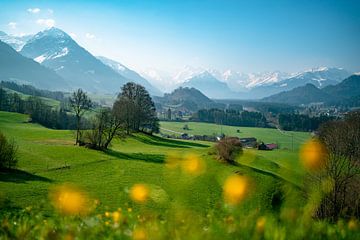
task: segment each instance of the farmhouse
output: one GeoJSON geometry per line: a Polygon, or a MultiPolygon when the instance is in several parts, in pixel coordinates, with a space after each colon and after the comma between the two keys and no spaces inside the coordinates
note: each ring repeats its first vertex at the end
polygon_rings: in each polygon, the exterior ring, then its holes
{"type": "Polygon", "coordinates": [[[258,150],[270,150],[277,149],[278,147],[278,145],[273,143],[267,144],[266,145],[263,141],[258,147],[258,150]]]}
{"type": "Polygon", "coordinates": [[[243,147],[252,148],[256,147],[257,143],[257,139],[253,137],[249,137],[247,138],[240,138],[241,143],[243,147]]]}

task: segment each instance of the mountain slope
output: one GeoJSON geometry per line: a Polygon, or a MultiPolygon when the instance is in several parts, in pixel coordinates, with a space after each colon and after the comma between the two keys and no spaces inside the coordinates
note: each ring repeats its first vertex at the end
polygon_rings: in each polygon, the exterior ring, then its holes
{"type": "Polygon", "coordinates": [[[222,82],[217,79],[207,71],[204,71],[204,72],[189,79],[184,82],[181,86],[184,87],[196,88],[211,98],[236,98],[237,94],[231,91],[227,85],[226,83],[222,82]]]}
{"type": "Polygon", "coordinates": [[[70,36],[61,30],[56,28],[52,28],[38,33],[25,44],[20,53],[25,56],[31,58],[45,66],[46,66],[54,70],[61,76],[71,84],[72,89],[79,87],[92,92],[106,92],[113,93],[119,91],[120,87],[129,80],[120,75],[92,55],[86,50],[78,45],[70,36]]]}
{"type": "Polygon", "coordinates": [[[213,101],[206,96],[200,91],[194,88],[184,87],[179,87],[172,92],[164,95],[164,97],[158,97],[154,98],[156,104],[158,109],[160,107],[166,110],[166,109],[170,107],[173,109],[183,110],[194,111],[205,108],[223,108],[224,104],[217,103],[213,101]]]}
{"type": "Polygon", "coordinates": [[[266,102],[285,103],[295,105],[306,104],[318,102],[326,102],[328,101],[333,97],[312,84],[309,83],[304,86],[295,88],[289,91],[285,91],[265,98],[262,100],[266,102]]]}
{"type": "Polygon", "coordinates": [[[0,31],[0,40],[6,43],[16,50],[16,51],[20,51],[22,48],[26,43],[32,36],[32,35],[19,36],[9,35],[4,32],[0,31]]]}
{"type": "Polygon", "coordinates": [[[148,90],[151,95],[159,96],[163,95],[161,91],[148,82],[148,80],[147,80],[141,76],[136,72],[128,68],[120,63],[102,56],[100,56],[96,57],[106,65],[110,67],[115,71],[124,77],[130,80],[143,86],[148,90]]]}
{"type": "Polygon", "coordinates": [[[326,87],[322,90],[326,93],[338,98],[350,98],[356,96],[360,96],[360,76],[358,75],[352,75],[344,80],[340,83],[336,85],[326,87]]]}
{"type": "Polygon", "coordinates": [[[17,52],[10,46],[4,42],[0,41],[0,81],[13,81],[19,83],[32,85],[36,87],[49,89],[56,90],[65,90],[69,88],[69,86],[66,81],[54,72],[54,71],[47,68],[32,60],[21,55],[17,52]]]}
{"type": "Polygon", "coordinates": [[[282,80],[273,84],[263,86],[261,85],[252,89],[247,93],[243,94],[250,98],[262,98],[276,94],[284,91],[288,91],[293,89],[297,87],[303,86],[307,84],[312,84],[318,88],[322,88],[327,86],[336,84],[340,82],[351,75],[348,71],[340,68],[330,68],[322,67],[303,72],[292,77],[287,79],[282,80]]]}

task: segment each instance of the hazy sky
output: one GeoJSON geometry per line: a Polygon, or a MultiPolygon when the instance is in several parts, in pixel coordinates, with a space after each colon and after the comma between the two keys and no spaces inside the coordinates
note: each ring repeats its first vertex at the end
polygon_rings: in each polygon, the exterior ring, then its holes
{"type": "Polygon", "coordinates": [[[263,1],[233,1],[227,0],[211,1],[187,0],[175,1],[152,1],[148,0],[110,1],[45,1],[26,0],[21,1],[0,0],[0,30],[14,34],[24,34],[35,33],[49,26],[55,25],[73,36],[78,43],[94,54],[109,57],[137,70],[152,68],[172,71],[186,65],[224,70],[229,68],[245,72],[253,72],[278,70],[292,72],[319,66],[343,67],[353,71],[360,71],[360,0],[348,1],[344,0],[328,1],[317,0],[313,1],[274,1],[267,0],[263,1]]]}

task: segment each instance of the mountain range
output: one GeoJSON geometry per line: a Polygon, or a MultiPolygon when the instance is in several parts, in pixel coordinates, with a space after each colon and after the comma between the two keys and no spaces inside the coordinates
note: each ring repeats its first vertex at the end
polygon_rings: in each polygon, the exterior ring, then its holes
{"type": "MultiPolygon", "coordinates": [[[[196,88],[211,98],[216,99],[261,99],[279,93],[301,87],[307,84],[311,84],[318,88],[324,88],[330,85],[335,85],[352,74],[344,69],[322,67],[291,74],[278,71],[248,74],[233,70],[219,71],[212,69],[197,68],[188,66],[174,74],[166,74],[160,71],[137,72],[128,68],[119,62],[103,57],[96,57],[79,45],[65,32],[57,28],[50,28],[34,35],[20,36],[9,35],[0,31],[0,39],[16,50],[22,55],[35,61],[57,75],[56,82],[54,77],[46,83],[42,80],[26,79],[25,75],[19,78],[18,74],[6,69],[1,74],[8,79],[20,80],[38,87],[53,89],[61,85],[61,90],[71,91],[77,88],[81,88],[94,93],[117,93],[124,83],[131,81],[141,84],[153,95],[161,96],[164,90],[170,90],[180,87],[196,88]],[[154,84],[158,85],[157,89],[154,84]]],[[[2,56],[2,61],[6,61],[5,51],[2,56]]],[[[17,55],[13,51],[11,55],[17,55]]],[[[18,56],[17,60],[23,59],[18,56]]]]}
{"type": "MultiPolygon", "coordinates": [[[[55,71],[55,73],[68,83],[66,90],[72,90],[77,88],[81,88],[94,93],[114,93],[120,91],[121,86],[127,82],[133,81],[144,85],[151,94],[156,95],[161,95],[161,92],[155,88],[145,79],[136,73],[125,67],[122,73],[97,58],[85,49],[78,45],[68,34],[61,30],[53,27],[38,33],[28,38],[21,48],[17,45],[11,45],[15,50],[19,50],[20,54],[35,61],[44,66],[55,71]]],[[[13,42],[13,36],[2,34],[4,39],[9,43],[13,42]]],[[[45,85],[39,87],[45,88],[45,85]]]]}
{"type": "Polygon", "coordinates": [[[0,81],[12,81],[17,82],[23,84],[29,84],[39,88],[42,88],[54,90],[66,90],[70,88],[70,84],[52,70],[39,64],[31,59],[25,57],[21,55],[6,43],[0,41],[0,81]]]}
{"type": "Polygon", "coordinates": [[[311,83],[306,84],[305,86],[297,87],[291,90],[282,92],[262,99],[262,101],[269,102],[288,103],[286,104],[297,105],[315,103],[321,102],[329,104],[333,104],[342,103],[354,97],[360,97],[360,75],[353,75],[334,85],[329,85],[323,88],[319,88],[311,83]]]}

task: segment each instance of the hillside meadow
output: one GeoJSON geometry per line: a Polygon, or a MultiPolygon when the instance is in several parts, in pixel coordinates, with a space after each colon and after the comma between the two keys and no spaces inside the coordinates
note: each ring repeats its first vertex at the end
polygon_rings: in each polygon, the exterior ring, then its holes
{"type": "MultiPolygon", "coordinates": [[[[123,140],[115,140],[109,151],[101,152],[74,145],[74,132],[66,130],[51,130],[36,124],[28,123],[28,116],[14,113],[0,112],[0,130],[9,138],[14,140],[18,146],[18,169],[0,173],[0,238],[8,239],[97,239],[101,238],[130,239],[246,239],[294,239],[343,238],[356,239],[359,235],[358,222],[354,220],[331,223],[313,220],[310,213],[314,207],[312,201],[307,201],[302,191],[304,172],[298,156],[300,146],[310,138],[310,134],[297,132],[284,134],[275,129],[265,129],[237,127],[222,127],[222,133],[235,136],[255,137],[264,141],[279,143],[281,148],[273,151],[260,151],[247,148],[234,165],[229,165],[218,162],[212,153],[212,143],[205,142],[174,140],[141,134],[135,134],[123,140]],[[292,133],[294,137],[294,149],[292,145],[292,133]],[[241,191],[233,188],[240,185],[241,191]]],[[[189,123],[190,134],[208,134],[219,133],[220,126],[211,124],[189,123]]],[[[182,132],[183,123],[162,122],[161,128],[182,132]]]]}

